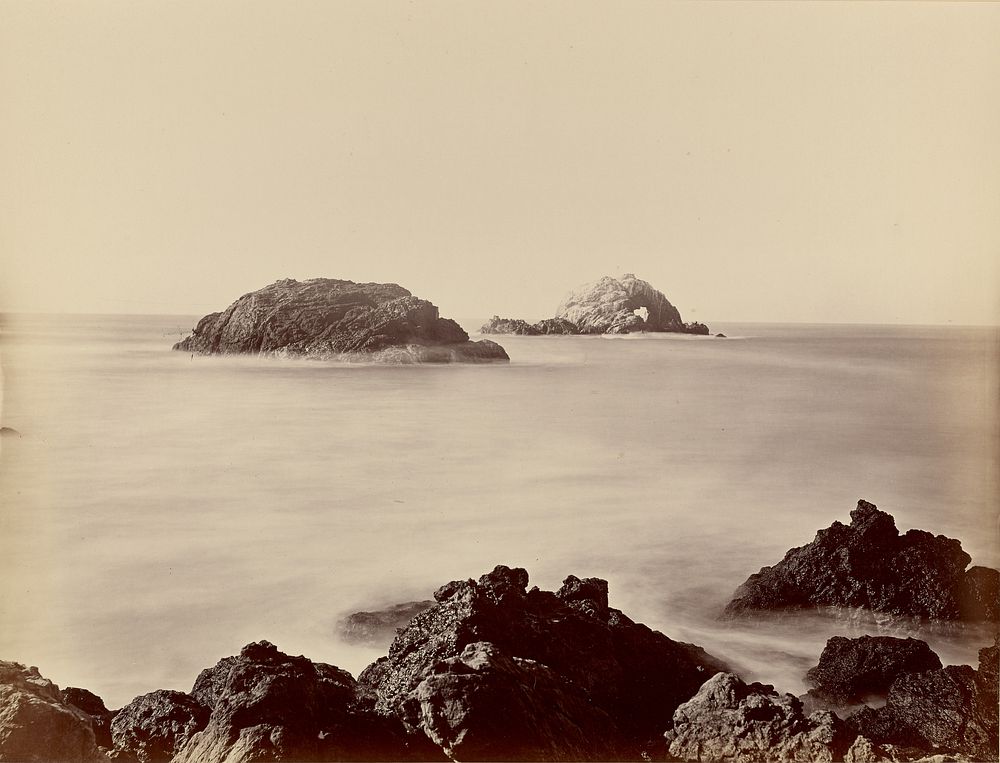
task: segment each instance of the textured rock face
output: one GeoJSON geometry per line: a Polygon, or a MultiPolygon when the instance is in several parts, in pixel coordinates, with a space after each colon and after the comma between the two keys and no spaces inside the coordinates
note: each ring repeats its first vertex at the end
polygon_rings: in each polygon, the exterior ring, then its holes
{"type": "Polygon", "coordinates": [[[724,666],[698,647],[674,641],[633,621],[608,605],[607,582],[597,579],[579,579],[571,575],[557,593],[526,588],[529,576],[523,569],[500,566],[478,580],[454,581],[436,591],[437,605],[417,616],[395,638],[387,656],[365,669],[358,682],[376,698],[376,707],[383,712],[399,711],[427,677],[436,672],[452,673],[461,669],[455,661],[471,643],[487,641],[503,655],[540,664],[584,693],[593,706],[607,714],[616,725],[615,739],[640,744],[662,733],[674,708],[693,695],[704,679],[724,666]]]}
{"type": "Polygon", "coordinates": [[[686,761],[744,761],[758,763],[769,761],[831,761],[841,759],[850,742],[842,721],[829,711],[818,711],[807,717],[803,714],[801,702],[791,694],[778,695],[771,686],[745,683],[734,674],[720,673],[708,680],[691,700],[678,707],[673,716],[673,727],[665,734],[671,755],[686,761]]]}
{"type": "Polygon", "coordinates": [[[468,761],[487,760],[613,760],[617,752],[614,745],[617,729],[607,714],[593,705],[583,691],[540,663],[508,656],[490,642],[476,642],[465,647],[460,655],[441,661],[402,702],[401,711],[408,724],[421,729],[454,760],[468,761]]]}
{"type": "Polygon", "coordinates": [[[114,714],[108,710],[100,697],[86,689],[72,687],[68,687],[62,690],[61,695],[64,702],[75,707],[90,716],[95,736],[96,743],[100,747],[108,748],[112,747],[110,727],[114,714]]]}
{"type": "Polygon", "coordinates": [[[425,739],[408,737],[398,720],[378,717],[359,702],[353,677],[336,667],[284,654],[272,644],[264,641],[246,646],[238,656],[225,658],[200,674],[191,693],[212,711],[203,729],[189,738],[174,758],[174,763],[245,763],[268,760],[400,760],[433,759],[437,752],[425,739]]]}
{"type": "Polygon", "coordinates": [[[995,641],[993,646],[981,649],[979,670],[964,665],[902,675],[891,686],[884,706],[877,709],[865,708],[846,720],[851,729],[876,745],[891,745],[909,748],[917,748],[925,753],[953,753],[976,760],[997,760],[1000,729],[998,702],[998,656],[1000,649],[995,641]]]}
{"type": "Polygon", "coordinates": [[[437,307],[395,284],[358,283],[331,279],[314,279],[302,282],[286,279],[241,297],[223,312],[210,314],[201,319],[191,335],[174,346],[175,350],[208,354],[267,354],[328,359],[359,357],[386,362],[476,362],[509,359],[501,346],[489,341],[470,342],[467,333],[453,321],[439,316],[437,307]]]}
{"type": "Polygon", "coordinates": [[[521,319],[502,318],[498,316],[493,316],[489,321],[480,328],[480,334],[491,334],[536,335],[540,333],[534,326],[521,319]]]}
{"type": "Polygon", "coordinates": [[[641,331],[707,334],[709,330],[702,324],[684,324],[678,310],[658,291],[647,282],[636,278],[633,274],[627,274],[619,279],[604,277],[573,292],[557,309],[556,317],[570,321],[578,327],[581,333],[606,333],[617,334],[641,331]]]}
{"type": "Polygon", "coordinates": [[[405,626],[413,617],[425,611],[436,603],[432,600],[423,600],[398,604],[381,610],[358,612],[347,616],[338,623],[338,629],[342,637],[348,642],[381,645],[390,643],[398,628],[405,626]]]}
{"type": "Polygon", "coordinates": [[[937,655],[921,639],[863,636],[858,638],[834,637],[828,640],[817,665],[808,671],[807,680],[816,687],[809,694],[836,704],[845,705],[862,701],[866,696],[885,695],[893,681],[903,674],[939,669],[943,667],[937,655]]]}
{"type": "Polygon", "coordinates": [[[573,335],[581,333],[578,327],[572,322],[562,318],[548,318],[540,321],[532,326],[539,334],[546,335],[573,335]]]}
{"type": "Polygon", "coordinates": [[[90,717],[74,706],[66,703],[61,696],[58,686],[41,676],[36,668],[30,668],[16,662],[0,661],[0,761],[98,761],[104,759],[97,747],[90,717]]]}
{"type": "Polygon", "coordinates": [[[819,532],[812,543],[789,551],[782,561],[751,576],[736,592],[726,609],[730,615],[748,611],[821,606],[863,607],[886,613],[952,620],[961,619],[997,619],[997,572],[986,568],[965,569],[970,560],[959,541],[913,529],[900,536],[891,516],[862,500],[851,514],[851,525],[846,526],[838,522],[819,532]]]}
{"type": "Polygon", "coordinates": [[[142,763],[167,763],[195,733],[205,726],[210,711],[191,696],[182,692],[167,690],[158,690],[136,698],[118,712],[111,723],[111,737],[117,751],[126,753],[142,763]]]}

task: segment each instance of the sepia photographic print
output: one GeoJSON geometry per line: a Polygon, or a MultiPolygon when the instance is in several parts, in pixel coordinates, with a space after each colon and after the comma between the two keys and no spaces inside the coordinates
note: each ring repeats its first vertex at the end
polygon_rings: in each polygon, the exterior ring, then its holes
{"type": "Polygon", "coordinates": [[[0,0],[0,368],[0,761],[159,763],[298,761],[660,761],[799,762],[997,761],[1000,641],[1000,4],[938,2],[612,2],[0,0]]]}

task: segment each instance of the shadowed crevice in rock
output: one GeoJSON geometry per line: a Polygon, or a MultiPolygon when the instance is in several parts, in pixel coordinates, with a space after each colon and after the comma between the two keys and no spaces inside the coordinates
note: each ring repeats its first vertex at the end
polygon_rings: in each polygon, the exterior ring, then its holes
{"type": "Polygon", "coordinates": [[[286,279],[242,296],[223,312],[210,314],[201,319],[190,336],[173,346],[175,350],[205,354],[237,354],[268,355],[322,359],[364,359],[377,362],[399,363],[422,362],[481,362],[510,360],[501,346],[488,340],[471,342],[465,331],[452,320],[440,317],[436,306],[395,284],[357,283],[350,281],[320,278],[302,282],[286,279]]]}
{"type": "Polygon", "coordinates": [[[819,532],[811,544],[789,550],[782,561],[749,577],[726,606],[727,615],[738,615],[758,610],[773,610],[815,607],[860,607],[891,614],[948,620],[997,620],[1000,607],[1000,573],[990,568],[974,567],[965,571],[971,559],[962,549],[960,541],[920,530],[911,530],[900,536],[892,517],[862,499],[851,513],[851,525],[838,522],[819,532]]]}

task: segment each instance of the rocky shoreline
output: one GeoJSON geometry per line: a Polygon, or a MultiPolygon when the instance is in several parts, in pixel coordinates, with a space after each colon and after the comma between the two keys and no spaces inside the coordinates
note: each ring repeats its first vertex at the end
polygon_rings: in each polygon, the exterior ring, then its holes
{"type": "MultiPolygon", "coordinates": [[[[527,760],[846,761],[858,763],[936,759],[998,760],[998,639],[980,649],[978,666],[945,666],[925,642],[911,638],[833,636],[806,675],[811,690],[800,698],[741,678],[718,656],[645,627],[610,605],[607,581],[570,575],[556,592],[529,588],[527,571],[502,565],[476,579],[448,582],[430,599],[348,617],[341,624],[369,640],[399,624],[388,652],[355,677],[335,666],[285,654],[266,640],[249,645],[198,674],[189,693],[157,689],[112,712],[94,693],[78,688],[61,689],[32,667],[0,661],[0,761],[122,761],[146,763],[373,760],[527,760]]],[[[756,610],[835,604],[857,607],[856,591],[867,591],[864,606],[893,605],[887,611],[919,614],[929,620],[964,618],[996,621],[996,609],[960,605],[973,589],[977,603],[988,599],[992,570],[976,573],[970,590],[968,560],[957,541],[912,530],[900,537],[891,516],[861,500],[848,528],[838,523],[743,584],[727,611],[727,617],[745,617],[756,610]],[[834,570],[820,589],[829,592],[820,602],[806,579],[823,565],[834,570]],[[924,574],[914,578],[898,574],[919,564],[924,574]],[[901,608],[902,590],[917,604],[901,608]]]]}

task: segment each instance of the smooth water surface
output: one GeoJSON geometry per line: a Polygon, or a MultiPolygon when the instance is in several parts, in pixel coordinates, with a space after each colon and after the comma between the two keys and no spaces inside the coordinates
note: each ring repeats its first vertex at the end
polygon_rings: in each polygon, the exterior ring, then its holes
{"type": "Polygon", "coordinates": [[[4,423],[23,434],[2,439],[0,657],[33,664],[58,684],[88,687],[114,707],[155,688],[189,689],[199,670],[259,639],[356,672],[384,651],[340,643],[335,624],[344,613],[427,596],[448,580],[478,576],[500,563],[527,567],[534,585],[555,588],[568,573],[609,579],[612,605],[674,638],[696,642],[756,678],[796,693],[830,634],[923,634],[947,662],[971,661],[987,640],[983,629],[804,615],[750,623],[721,623],[715,616],[744,578],[847,515],[861,497],[894,514],[901,531],[914,526],[961,539],[976,564],[1000,565],[997,516],[997,328],[719,325],[729,339],[659,335],[619,337],[500,337],[512,359],[510,366],[388,366],[192,356],[169,351],[196,319],[170,316],[7,316],[3,327],[4,423]]]}

